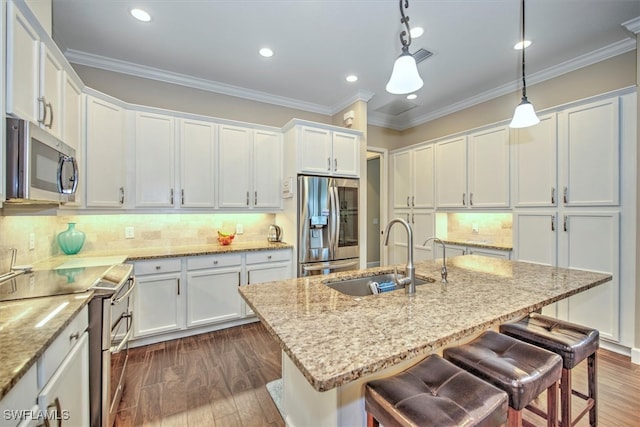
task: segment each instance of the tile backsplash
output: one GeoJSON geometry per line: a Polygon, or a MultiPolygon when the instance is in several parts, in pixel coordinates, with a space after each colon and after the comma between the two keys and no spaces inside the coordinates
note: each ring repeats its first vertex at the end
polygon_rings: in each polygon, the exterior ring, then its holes
{"type": "Polygon", "coordinates": [[[513,243],[512,230],[512,213],[438,213],[436,216],[436,234],[442,239],[464,242],[470,241],[483,242],[500,246],[512,247],[513,243]]]}
{"type": "Polygon", "coordinates": [[[217,231],[234,232],[237,224],[242,224],[244,234],[236,236],[237,241],[252,241],[266,239],[269,225],[275,221],[275,214],[122,214],[118,215],[36,215],[30,216],[16,215],[0,217],[0,259],[3,266],[10,255],[8,248],[13,247],[18,249],[17,264],[31,264],[62,253],[56,241],[57,234],[67,229],[67,223],[75,221],[77,229],[86,233],[86,240],[80,254],[89,254],[96,251],[130,249],[145,247],[158,247],[209,244],[217,244],[217,231]],[[125,227],[133,227],[134,239],[125,239],[125,227]],[[29,242],[31,233],[34,238],[34,249],[29,249],[29,242]]]}

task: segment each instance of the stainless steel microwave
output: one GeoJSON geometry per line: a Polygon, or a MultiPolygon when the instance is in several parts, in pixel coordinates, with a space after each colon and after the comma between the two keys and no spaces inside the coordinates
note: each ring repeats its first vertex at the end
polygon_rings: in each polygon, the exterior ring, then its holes
{"type": "Polygon", "coordinates": [[[6,123],[7,136],[6,141],[7,162],[6,167],[6,203],[50,203],[71,202],[75,201],[75,194],[78,183],[78,167],[75,157],[75,150],[31,122],[19,119],[7,118],[6,123]]]}

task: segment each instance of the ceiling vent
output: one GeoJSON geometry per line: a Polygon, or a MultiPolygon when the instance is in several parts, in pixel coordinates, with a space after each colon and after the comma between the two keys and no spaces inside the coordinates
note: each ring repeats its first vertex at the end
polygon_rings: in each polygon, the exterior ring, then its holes
{"type": "Polygon", "coordinates": [[[416,64],[418,64],[430,57],[433,56],[433,53],[425,49],[421,48],[412,54],[416,62],[416,64]]]}
{"type": "Polygon", "coordinates": [[[410,110],[418,106],[417,105],[407,100],[401,99],[397,99],[378,108],[374,111],[394,116],[397,116],[410,110]]]}

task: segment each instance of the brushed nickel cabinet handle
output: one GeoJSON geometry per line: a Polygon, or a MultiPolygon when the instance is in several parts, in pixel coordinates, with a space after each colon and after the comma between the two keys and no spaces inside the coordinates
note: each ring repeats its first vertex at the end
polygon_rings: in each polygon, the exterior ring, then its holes
{"type": "Polygon", "coordinates": [[[174,203],[174,190],[172,187],[170,190],[170,203],[173,207],[174,203]]]}
{"type": "Polygon", "coordinates": [[[247,284],[251,284],[250,275],[251,271],[249,271],[251,270],[247,271],[247,284]]]}
{"type": "MultiPolygon", "coordinates": [[[[41,103],[43,115],[42,113],[42,119],[38,119],[38,123],[45,125],[47,118],[47,106],[46,101],[44,96],[42,96],[37,99],[39,105],[39,107],[41,103]]],[[[39,110],[40,112],[40,107],[39,110]]]]}
{"type": "Polygon", "coordinates": [[[50,112],[50,117],[48,125],[47,123],[43,124],[48,128],[51,129],[53,124],[54,116],[53,112],[52,105],[51,103],[46,103],[45,106],[45,113],[47,108],[48,108],[50,112]]]}
{"type": "Polygon", "coordinates": [[[184,205],[184,189],[181,189],[181,205],[184,205]]]}
{"type": "Polygon", "coordinates": [[[257,191],[255,191],[254,194],[254,206],[258,205],[257,204],[258,198],[257,191]]]}
{"type": "Polygon", "coordinates": [[[122,206],[123,205],[125,200],[125,194],[124,187],[120,187],[119,189],[120,193],[120,197],[119,202],[122,206]]]}
{"type": "Polygon", "coordinates": [[[337,171],[338,169],[337,163],[337,159],[338,158],[334,159],[334,171],[337,171]]]}
{"type": "Polygon", "coordinates": [[[79,338],[79,332],[77,331],[69,335],[69,341],[76,340],[79,338]]]}
{"type": "Polygon", "coordinates": [[[563,203],[566,204],[568,203],[568,187],[564,187],[563,192],[563,203]]]}
{"type": "Polygon", "coordinates": [[[470,193],[469,196],[469,205],[472,206],[473,206],[473,193],[470,193]]]}
{"type": "Polygon", "coordinates": [[[555,219],[556,221],[555,215],[552,215],[551,218],[551,231],[555,231],[555,219]]]}
{"type": "Polygon", "coordinates": [[[329,158],[327,158],[327,170],[330,171],[331,169],[331,159],[329,158]]]}
{"type": "Polygon", "coordinates": [[[246,206],[249,206],[249,191],[247,191],[246,194],[246,206]]]}
{"type": "Polygon", "coordinates": [[[567,215],[564,215],[563,226],[565,232],[569,231],[568,230],[568,219],[567,215]]]}
{"type": "Polygon", "coordinates": [[[462,205],[465,206],[466,206],[466,193],[462,193],[462,205]]]}
{"type": "MultiPolygon", "coordinates": [[[[242,272],[238,271],[238,286],[242,285],[241,284],[241,273],[242,272]]],[[[250,276],[248,271],[248,273],[248,279],[250,276]]]]}
{"type": "Polygon", "coordinates": [[[406,206],[409,207],[410,205],[410,196],[407,196],[406,202],[406,206]]]}
{"type": "Polygon", "coordinates": [[[177,295],[180,295],[180,279],[178,279],[180,278],[176,279],[177,283],[177,295]]]}
{"type": "Polygon", "coordinates": [[[415,196],[412,196],[411,199],[411,206],[414,207],[415,207],[415,196]]]}
{"type": "Polygon", "coordinates": [[[555,187],[552,187],[551,192],[551,204],[555,204],[555,187]]]}

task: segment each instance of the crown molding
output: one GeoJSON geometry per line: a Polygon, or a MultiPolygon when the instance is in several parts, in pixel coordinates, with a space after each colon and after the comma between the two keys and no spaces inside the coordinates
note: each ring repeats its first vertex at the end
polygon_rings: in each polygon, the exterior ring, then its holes
{"type": "Polygon", "coordinates": [[[640,16],[635,18],[627,21],[621,24],[621,25],[634,34],[636,34],[640,33],[640,16]]]}
{"type": "MultiPolygon", "coordinates": [[[[519,79],[490,90],[449,105],[436,111],[407,120],[398,119],[391,122],[381,114],[369,114],[369,123],[373,125],[391,127],[392,129],[402,131],[425,123],[453,113],[519,90],[521,81],[519,79]]],[[[605,60],[636,49],[636,39],[628,38],[612,44],[538,72],[527,75],[528,86],[536,84],[605,60]]]]}
{"type": "Polygon", "coordinates": [[[334,105],[331,109],[332,112],[331,115],[335,115],[346,108],[358,101],[362,101],[367,102],[376,94],[370,91],[361,90],[354,95],[334,105]]]}
{"type": "Polygon", "coordinates": [[[331,116],[332,108],[323,105],[306,102],[294,99],[216,82],[183,74],[171,72],[138,64],[70,49],[65,52],[65,56],[70,63],[91,67],[164,82],[250,100],[331,116]]]}

